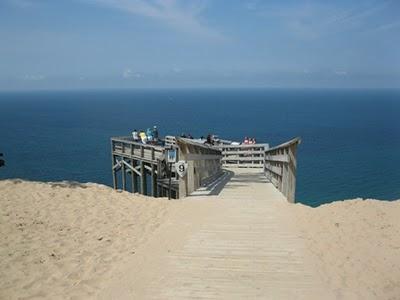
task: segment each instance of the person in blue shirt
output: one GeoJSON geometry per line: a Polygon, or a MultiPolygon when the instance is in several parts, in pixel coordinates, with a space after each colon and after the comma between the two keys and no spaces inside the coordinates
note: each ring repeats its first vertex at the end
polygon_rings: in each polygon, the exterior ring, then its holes
{"type": "Polygon", "coordinates": [[[151,128],[147,128],[146,133],[147,139],[149,144],[150,142],[150,145],[153,141],[153,132],[151,128]]]}

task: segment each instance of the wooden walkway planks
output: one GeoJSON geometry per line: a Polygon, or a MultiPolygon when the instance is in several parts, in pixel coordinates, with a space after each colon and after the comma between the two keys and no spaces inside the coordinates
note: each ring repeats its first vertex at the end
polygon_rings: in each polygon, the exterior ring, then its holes
{"type": "Polygon", "coordinates": [[[291,223],[292,215],[285,198],[270,183],[266,183],[263,174],[249,170],[241,169],[236,171],[234,175],[219,195],[207,198],[194,196],[181,202],[179,215],[172,219],[159,232],[135,257],[124,273],[119,275],[117,280],[104,295],[120,299],[329,299],[330,295],[325,289],[313,266],[308,263],[303,241],[291,223]]]}

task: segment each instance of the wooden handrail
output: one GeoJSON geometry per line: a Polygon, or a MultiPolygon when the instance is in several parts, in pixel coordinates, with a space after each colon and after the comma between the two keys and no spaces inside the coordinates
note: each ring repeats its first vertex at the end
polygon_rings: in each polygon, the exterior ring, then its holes
{"type": "Polygon", "coordinates": [[[298,137],[289,141],[269,149],[265,150],[264,163],[264,171],[266,176],[275,187],[286,197],[289,202],[294,202],[295,200],[296,177],[297,161],[296,162],[297,146],[301,143],[301,139],[298,137]]]}
{"type": "Polygon", "coordinates": [[[112,149],[112,153],[116,155],[122,155],[128,158],[133,157],[137,157],[145,160],[150,161],[156,162],[158,159],[162,158],[165,151],[165,148],[159,145],[144,144],[140,142],[135,142],[132,138],[128,137],[118,137],[114,138],[111,138],[112,149]]]}
{"type": "Polygon", "coordinates": [[[257,168],[263,168],[264,164],[264,155],[265,150],[269,148],[269,144],[247,144],[235,145],[229,144],[231,145],[219,145],[218,148],[220,148],[222,152],[223,157],[222,162],[224,167],[234,167],[257,168]]]}

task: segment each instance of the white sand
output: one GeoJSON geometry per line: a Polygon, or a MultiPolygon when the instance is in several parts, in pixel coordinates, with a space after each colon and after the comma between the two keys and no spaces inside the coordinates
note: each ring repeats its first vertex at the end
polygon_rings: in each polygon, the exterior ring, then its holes
{"type": "Polygon", "coordinates": [[[306,241],[308,248],[313,254],[317,268],[333,290],[339,299],[400,299],[400,201],[385,201],[356,199],[336,202],[315,208],[311,208],[300,204],[292,206],[297,217],[297,223],[306,241]]]}
{"type": "Polygon", "coordinates": [[[69,185],[51,184],[5,180],[0,182],[0,299],[21,299],[25,297],[54,299],[63,298],[75,298],[85,299],[95,295],[104,284],[116,263],[135,255],[136,249],[150,237],[152,233],[163,223],[171,206],[167,201],[146,198],[125,192],[120,193],[101,185],[89,184],[73,186],[69,185]]]}
{"type": "MultiPolygon", "coordinates": [[[[0,182],[0,299],[89,299],[122,293],[126,296],[135,295],[134,286],[122,276],[145,285],[146,280],[160,277],[158,284],[167,288],[164,295],[178,295],[174,287],[186,280],[180,291],[201,292],[203,283],[221,290],[207,290],[204,295],[216,295],[220,298],[231,299],[235,288],[241,295],[251,295],[264,300],[262,291],[274,291],[283,295],[287,286],[277,286],[271,281],[262,282],[263,278],[275,278],[277,285],[285,283],[284,273],[292,274],[293,262],[298,270],[317,271],[319,279],[327,285],[327,296],[331,290],[338,299],[400,299],[400,201],[391,202],[354,200],[330,204],[314,208],[277,201],[273,206],[257,205],[264,195],[255,183],[251,188],[254,194],[248,202],[240,191],[243,186],[240,181],[223,192],[227,199],[221,200],[217,197],[200,197],[179,201],[143,197],[124,192],[117,192],[107,187],[94,184],[53,184],[6,180],[0,182]],[[109,287],[118,289],[125,286],[127,291],[105,290],[109,287]],[[212,279],[212,275],[224,280],[221,284],[212,279]],[[217,293],[231,291],[230,298],[217,293]],[[275,224],[288,220],[288,227],[275,224]],[[181,277],[173,278],[175,269],[179,271],[181,277]],[[254,278],[241,276],[253,275],[253,270],[258,270],[254,278]],[[275,276],[270,267],[280,270],[275,276]],[[248,281],[249,294],[244,289],[248,281]],[[254,253],[254,257],[247,257],[247,253],[254,253]],[[229,198],[236,203],[230,206],[229,198]],[[120,275],[122,285],[117,285],[120,275]],[[191,280],[197,285],[189,286],[191,280]],[[283,233],[284,239],[277,241],[283,233]],[[173,264],[166,270],[167,263],[173,264]],[[205,267],[209,274],[199,267],[205,267]],[[163,272],[171,278],[163,277],[163,272]],[[200,281],[198,276],[206,276],[200,281]],[[211,278],[207,283],[204,278],[211,278]]],[[[309,273],[309,283],[314,282],[315,275],[309,273]]],[[[288,281],[294,289],[297,281],[288,281]]]]}

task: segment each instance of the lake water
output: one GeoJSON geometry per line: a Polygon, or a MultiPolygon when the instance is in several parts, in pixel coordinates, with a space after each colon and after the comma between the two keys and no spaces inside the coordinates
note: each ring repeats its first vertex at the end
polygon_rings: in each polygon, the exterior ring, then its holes
{"type": "Polygon", "coordinates": [[[297,201],[314,206],[336,200],[359,197],[391,200],[400,198],[400,90],[288,90],[272,89],[166,90],[135,90],[28,92],[0,92],[0,151],[5,154],[6,167],[0,168],[0,178],[19,178],[44,181],[73,180],[83,182],[95,182],[111,185],[110,136],[130,135],[133,129],[143,129],[157,124],[161,134],[179,135],[184,132],[198,137],[212,132],[224,138],[241,141],[244,136],[256,137],[258,142],[267,142],[272,146],[301,135],[302,141],[298,152],[297,201]]]}

